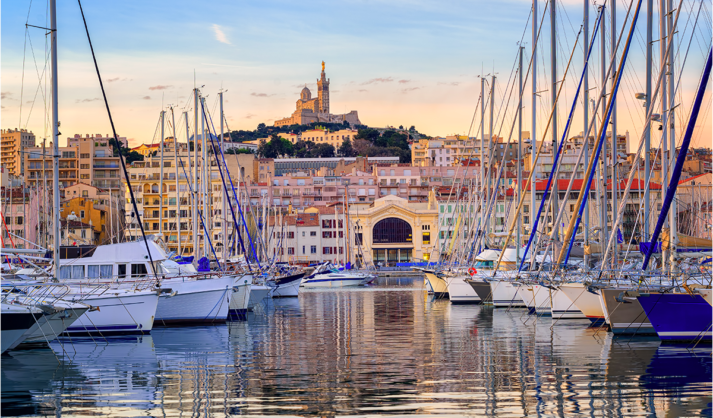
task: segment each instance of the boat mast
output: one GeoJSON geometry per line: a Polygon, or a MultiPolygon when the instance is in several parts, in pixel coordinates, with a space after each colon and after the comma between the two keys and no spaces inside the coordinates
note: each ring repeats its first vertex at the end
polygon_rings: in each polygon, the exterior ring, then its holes
{"type": "Polygon", "coordinates": [[[175,116],[173,108],[171,106],[172,120],[173,141],[174,147],[174,160],[175,172],[176,194],[176,221],[177,243],[177,252],[180,257],[182,255],[181,246],[181,217],[180,177],[178,167],[178,145],[176,131],[175,116]]]}
{"type": "MultiPolygon", "coordinates": [[[[519,161],[523,158],[522,153],[522,107],[523,85],[523,77],[522,73],[523,69],[523,59],[524,47],[520,46],[519,51],[518,83],[519,87],[518,116],[518,153],[517,176],[517,190],[516,197],[519,202],[522,192],[522,165],[519,161]]],[[[517,213],[517,232],[516,255],[516,263],[519,264],[520,258],[520,249],[522,245],[521,239],[522,221],[522,215],[517,213]]]]}
{"type": "Polygon", "coordinates": [[[191,214],[191,216],[194,220],[192,227],[193,235],[193,249],[192,253],[195,257],[196,253],[196,229],[195,216],[196,216],[194,208],[195,196],[193,193],[193,187],[191,187],[191,179],[190,175],[192,167],[190,144],[189,119],[187,110],[183,112],[185,121],[185,125],[187,142],[187,150],[189,171],[185,175],[188,188],[188,192],[191,197],[192,195],[192,201],[189,207],[189,211],[191,214]]]}
{"type": "MultiPolygon", "coordinates": [[[[582,135],[584,160],[589,161],[589,136],[588,132],[589,116],[589,94],[588,71],[585,71],[583,75],[583,128],[582,135]]],[[[584,66],[588,63],[590,45],[589,44],[589,0],[584,0],[583,36],[583,48],[584,66]]],[[[589,240],[589,201],[586,202],[584,212],[584,242],[585,248],[590,245],[589,240]]],[[[584,259],[584,266],[587,271],[589,267],[589,256],[585,250],[584,259]]],[[[578,170],[578,165],[574,165],[575,174],[578,170]]],[[[591,193],[588,189],[585,193],[591,193]]]]}
{"type": "MultiPolygon", "coordinates": [[[[604,136],[601,148],[600,162],[599,160],[600,169],[597,177],[601,180],[596,188],[600,190],[599,195],[600,198],[598,211],[600,220],[599,243],[601,248],[608,236],[607,198],[608,168],[606,163],[607,157],[607,147],[606,132],[607,126],[603,126],[604,136]]],[[[601,66],[601,90],[607,91],[606,50],[605,21],[604,16],[600,20],[601,44],[600,64],[601,66]]],[[[607,107],[602,107],[602,121],[606,116],[607,107]]],[[[601,264],[600,269],[604,270],[605,266],[601,264]]],[[[601,7],[606,8],[605,3],[601,7]]],[[[605,13],[604,9],[601,13],[605,13]]]]}
{"type": "MultiPolygon", "coordinates": [[[[612,220],[616,219],[618,207],[617,208],[618,192],[618,149],[617,126],[617,101],[615,100],[612,104],[611,126],[612,130],[611,137],[611,147],[612,187],[612,220]]],[[[616,0],[611,0],[611,55],[612,65],[616,66],[617,57],[616,44],[617,31],[616,24],[616,0]]],[[[618,265],[618,244],[614,249],[612,261],[614,270],[618,265]]],[[[613,234],[618,235],[617,231],[612,230],[613,234]]]]}
{"type": "MultiPolygon", "coordinates": [[[[221,200],[222,204],[221,211],[221,219],[223,251],[223,259],[225,263],[228,260],[230,253],[227,243],[227,218],[226,214],[227,210],[227,200],[229,196],[226,191],[225,194],[221,200]]],[[[224,125],[223,102],[223,91],[219,92],[220,118],[220,149],[222,153],[224,150],[224,125]]]]}
{"type": "Polygon", "coordinates": [[[211,231],[210,222],[211,224],[211,217],[208,210],[210,191],[212,187],[210,164],[208,157],[208,152],[206,140],[205,117],[205,97],[200,97],[201,129],[202,165],[202,184],[203,220],[203,243],[202,256],[207,257],[209,254],[208,248],[211,231]]]}
{"type": "MultiPolygon", "coordinates": [[[[532,129],[530,143],[531,151],[530,176],[532,180],[530,184],[530,228],[532,229],[534,222],[533,218],[534,214],[536,191],[536,185],[537,177],[535,173],[537,134],[536,126],[537,114],[537,51],[538,29],[538,13],[537,8],[538,4],[538,0],[533,0],[532,43],[532,55],[531,59],[532,75],[532,121],[532,129]]],[[[531,254],[530,270],[535,265],[536,257],[536,253],[534,250],[531,254]]]]}
{"type": "Polygon", "coordinates": [[[194,88],[194,132],[193,149],[194,156],[193,177],[193,187],[192,191],[193,195],[193,208],[192,212],[193,228],[193,253],[195,262],[199,257],[199,245],[198,222],[198,160],[198,122],[199,92],[197,88],[194,88]]]}
{"type": "MultiPolygon", "coordinates": [[[[47,180],[45,168],[46,168],[46,138],[43,138],[42,153],[42,165],[43,187],[42,204],[45,205],[47,201],[47,180]]],[[[46,248],[48,247],[47,231],[48,227],[47,217],[45,212],[41,211],[43,217],[42,230],[42,246],[46,248]]]]}
{"type": "MultiPolygon", "coordinates": [[[[640,240],[644,242],[649,242],[650,224],[650,187],[649,183],[651,142],[651,123],[645,125],[645,134],[644,179],[645,183],[644,196],[644,216],[643,229],[640,240]]],[[[646,41],[646,75],[645,112],[648,116],[650,112],[652,88],[652,79],[653,43],[652,35],[653,23],[653,0],[647,0],[646,41]]],[[[641,184],[641,178],[638,183],[641,184]]]]}
{"type": "MultiPolygon", "coordinates": [[[[662,170],[661,185],[661,198],[665,198],[667,194],[666,182],[668,178],[667,149],[668,145],[667,141],[668,99],[667,83],[668,81],[665,75],[661,82],[661,113],[662,135],[659,162],[662,170]]],[[[663,41],[666,37],[667,32],[666,25],[666,4],[665,0],[659,0],[659,18],[660,58],[663,62],[661,64],[661,68],[666,69],[666,64],[665,59],[666,55],[665,44],[663,41]]],[[[665,272],[667,268],[668,261],[662,251],[662,267],[665,272]]],[[[664,227],[667,225],[664,222],[664,227]]]]}
{"type": "Polygon", "coordinates": [[[164,176],[163,172],[164,168],[164,145],[165,131],[164,133],[165,125],[165,112],[163,109],[160,114],[161,123],[161,134],[159,143],[160,151],[160,170],[159,193],[159,234],[162,238],[163,234],[163,200],[164,176]]]}
{"type": "MultiPolygon", "coordinates": [[[[669,137],[670,143],[670,172],[673,177],[674,168],[676,164],[676,144],[675,121],[675,83],[674,76],[675,66],[674,64],[675,54],[669,54],[668,63],[669,67],[667,73],[668,77],[669,97],[669,110],[665,111],[669,113],[669,124],[664,129],[670,128],[670,133],[669,137]]],[[[675,266],[675,262],[677,237],[677,200],[673,199],[671,205],[671,209],[669,213],[670,245],[669,244],[670,260],[670,267],[672,274],[675,266]]],[[[673,4],[672,0],[667,0],[668,8],[667,12],[668,22],[668,36],[671,37],[671,48],[673,48],[675,33],[673,29],[673,4]]]]}
{"type": "MultiPolygon", "coordinates": [[[[558,119],[557,106],[557,86],[558,82],[557,65],[556,26],[556,0],[550,3],[550,32],[551,84],[551,98],[553,109],[553,114],[551,136],[552,147],[551,151],[553,167],[550,169],[555,170],[554,163],[555,154],[558,147],[558,128],[557,123],[558,119]]],[[[551,213],[553,224],[550,238],[556,242],[559,241],[558,232],[558,225],[554,222],[558,209],[558,201],[559,197],[558,188],[558,179],[555,177],[552,184],[551,205],[551,213]]],[[[553,259],[554,257],[554,246],[553,248],[553,259]]]]}
{"type": "MultiPolygon", "coordinates": [[[[491,75],[490,108],[489,133],[489,143],[487,181],[487,186],[488,206],[493,203],[490,202],[491,196],[497,204],[497,195],[495,191],[497,188],[497,184],[493,185],[491,181],[492,179],[493,164],[492,162],[497,146],[494,142],[493,134],[494,122],[494,94],[495,74],[491,75]],[[493,195],[491,195],[491,189],[494,191],[492,191],[493,195]]],[[[493,220],[494,216],[490,216],[488,220],[486,232],[489,233],[493,230],[493,220]]],[[[460,198],[459,193],[456,197],[456,202],[460,198]]]]}
{"type": "Polygon", "coordinates": [[[59,170],[59,141],[58,98],[58,83],[57,34],[56,7],[56,0],[50,0],[51,63],[52,103],[52,126],[53,160],[53,213],[54,245],[53,249],[55,280],[59,281],[60,275],[60,220],[59,170]]]}
{"type": "MultiPolygon", "coordinates": [[[[487,200],[487,194],[485,182],[485,171],[484,148],[485,145],[484,132],[485,104],[484,87],[485,80],[481,74],[481,136],[480,159],[480,186],[482,199],[480,199],[481,203],[480,212],[480,233],[484,235],[484,232],[486,219],[484,214],[487,200]]],[[[481,239],[479,246],[478,253],[480,253],[482,248],[483,239],[481,239]]]]}

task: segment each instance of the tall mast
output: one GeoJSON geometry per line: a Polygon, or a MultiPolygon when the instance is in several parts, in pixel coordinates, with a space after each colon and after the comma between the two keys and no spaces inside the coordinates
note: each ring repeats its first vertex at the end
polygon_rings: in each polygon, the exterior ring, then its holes
{"type": "MultiPolygon", "coordinates": [[[[669,123],[664,129],[670,128],[670,133],[669,137],[670,143],[670,172],[672,176],[676,163],[676,145],[675,122],[675,114],[673,110],[675,107],[675,84],[674,75],[675,67],[674,62],[675,54],[669,53],[668,67],[669,106],[667,112],[670,112],[668,121],[669,123]]],[[[673,198],[670,213],[669,211],[670,243],[669,249],[670,255],[670,268],[673,273],[675,265],[676,248],[677,238],[677,201],[673,198]]],[[[668,0],[668,8],[667,12],[668,20],[668,36],[671,37],[671,47],[673,51],[675,34],[673,29],[674,23],[673,13],[674,9],[672,0],[668,0]]],[[[665,184],[665,179],[661,184],[665,184]]]]}
{"type": "MultiPolygon", "coordinates": [[[[649,115],[651,103],[652,85],[652,73],[653,47],[652,43],[653,15],[653,0],[647,0],[646,35],[646,71],[645,114],[649,115]]],[[[651,140],[651,127],[650,123],[645,125],[645,154],[644,179],[645,183],[644,198],[644,215],[643,230],[641,236],[641,241],[648,242],[650,230],[650,189],[649,184],[650,162],[651,140]]]]}
{"type": "MultiPolygon", "coordinates": [[[[519,47],[519,57],[518,80],[519,85],[518,120],[518,160],[523,159],[522,152],[522,107],[523,85],[523,77],[522,73],[523,69],[523,59],[524,47],[519,47]]],[[[522,222],[522,218],[521,214],[517,214],[517,233],[516,256],[516,263],[520,264],[520,249],[522,245],[521,238],[522,222]]],[[[522,166],[518,161],[517,168],[517,199],[519,202],[522,192],[522,166]]]]}
{"type": "MultiPolygon", "coordinates": [[[[495,77],[494,73],[491,77],[490,106],[489,135],[488,158],[487,187],[488,205],[485,207],[490,207],[491,190],[492,188],[493,192],[497,189],[497,183],[493,186],[491,182],[492,178],[493,165],[491,159],[494,159],[494,152],[497,146],[494,142],[493,134],[494,114],[494,91],[495,77]]],[[[488,227],[486,231],[489,232],[492,230],[492,226],[494,215],[488,218],[488,227]]],[[[497,201],[497,194],[493,193],[495,204],[497,201]]],[[[456,202],[460,199],[457,193],[456,202]]]]}
{"type": "Polygon", "coordinates": [[[209,256],[208,246],[209,244],[208,238],[212,232],[210,225],[211,215],[208,210],[209,204],[210,189],[212,188],[210,164],[208,157],[206,140],[205,117],[204,111],[205,105],[205,98],[201,97],[200,109],[201,119],[201,129],[202,165],[203,169],[202,174],[203,179],[201,183],[202,185],[203,219],[203,243],[202,256],[209,256]]]}
{"type": "MultiPolygon", "coordinates": [[[[615,99],[612,103],[611,128],[612,126],[611,141],[611,153],[612,157],[611,161],[612,173],[612,220],[616,219],[617,215],[618,207],[617,203],[618,199],[618,149],[617,126],[617,103],[615,99]]],[[[616,40],[617,36],[616,17],[616,0],[611,0],[611,59],[615,68],[616,66],[616,40]]],[[[618,261],[617,252],[618,246],[615,246],[612,259],[613,267],[616,268],[618,261]]],[[[612,231],[612,233],[617,234],[617,231],[612,231]]],[[[604,251],[603,244],[602,251],[604,251]]]]}
{"type": "Polygon", "coordinates": [[[171,106],[172,120],[173,141],[174,147],[174,159],[176,191],[176,221],[177,243],[177,252],[180,257],[182,255],[181,246],[181,221],[180,184],[180,178],[178,166],[178,145],[176,131],[175,116],[173,108],[171,106]]]}
{"type": "MultiPolygon", "coordinates": [[[[484,214],[486,205],[487,193],[485,181],[485,171],[484,148],[485,145],[484,132],[485,104],[484,87],[485,79],[481,75],[481,136],[480,159],[480,184],[482,199],[481,197],[480,219],[480,230],[481,232],[485,230],[485,225],[486,219],[484,214]]],[[[479,241],[481,249],[484,238],[479,241]]],[[[477,251],[480,252],[480,247],[477,251]]]]}
{"type": "Polygon", "coordinates": [[[164,133],[165,125],[165,112],[163,109],[160,114],[161,124],[161,133],[159,145],[160,149],[160,170],[159,193],[159,235],[163,236],[163,200],[164,196],[163,192],[164,184],[164,176],[163,172],[164,166],[164,145],[165,131],[164,133]]]}
{"type": "MultiPolygon", "coordinates": [[[[223,253],[223,258],[224,262],[227,262],[230,252],[227,243],[227,211],[227,200],[230,196],[225,191],[222,199],[221,218],[223,253]]],[[[220,110],[220,149],[222,153],[224,150],[224,126],[223,103],[223,93],[222,90],[219,94],[220,110]]]]}
{"type": "Polygon", "coordinates": [[[196,219],[195,221],[196,213],[194,208],[195,206],[195,196],[192,191],[194,188],[191,184],[191,174],[192,166],[190,144],[189,119],[187,110],[183,112],[185,123],[186,134],[187,144],[188,166],[188,171],[185,175],[185,179],[187,184],[189,196],[193,197],[191,198],[192,202],[189,206],[189,210],[191,217],[193,220],[192,228],[193,234],[193,249],[192,253],[195,257],[196,253],[196,219]]]}
{"type": "MultiPolygon", "coordinates": [[[[607,158],[607,147],[606,132],[607,126],[604,126],[604,138],[602,142],[601,151],[599,177],[601,179],[600,183],[601,187],[597,187],[600,191],[600,202],[599,211],[600,223],[599,240],[600,246],[604,243],[608,237],[608,219],[607,191],[608,169],[606,162],[607,158]]],[[[606,66],[607,58],[606,50],[605,21],[603,17],[600,21],[601,43],[601,85],[602,90],[607,91],[607,86],[606,66]]],[[[602,120],[606,117],[606,108],[602,106],[602,120]]],[[[602,269],[606,268],[602,265],[602,269]]]]}
{"type": "MultiPolygon", "coordinates": [[[[662,169],[661,194],[662,199],[666,196],[667,192],[666,182],[668,178],[667,151],[668,143],[667,144],[668,124],[668,96],[667,85],[668,81],[665,75],[661,81],[661,112],[662,134],[661,148],[658,161],[662,169]]],[[[660,0],[659,21],[660,54],[661,60],[665,60],[666,48],[666,42],[662,41],[667,37],[666,20],[666,1],[660,0]]],[[[662,266],[665,272],[668,261],[662,254],[662,266]]],[[[662,62],[661,68],[666,68],[666,64],[662,62]]]]}
{"type": "Polygon", "coordinates": [[[59,169],[59,140],[58,99],[58,78],[57,39],[56,4],[56,0],[50,0],[51,57],[52,109],[52,126],[53,158],[53,213],[54,245],[54,254],[55,280],[59,281],[60,275],[60,259],[59,255],[60,247],[60,220],[59,169]]]}
{"type": "MultiPolygon", "coordinates": [[[[583,75],[583,129],[582,133],[584,161],[589,161],[589,136],[587,131],[589,122],[589,92],[588,75],[589,71],[585,71],[583,75]]],[[[589,49],[589,0],[584,0],[583,21],[583,51],[584,65],[587,65],[589,49]]],[[[584,212],[584,239],[585,249],[589,244],[589,200],[586,201],[584,212]]],[[[584,265],[587,270],[589,266],[589,256],[585,250],[584,261],[584,265]]],[[[575,172],[579,169],[575,166],[574,168],[575,172]]],[[[588,189],[585,193],[589,193],[588,189]]]]}
{"type": "MultiPolygon", "coordinates": [[[[531,60],[532,74],[532,129],[530,142],[531,150],[531,162],[530,166],[531,176],[530,192],[531,196],[530,203],[530,227],[534,226],[534,210],[536,202],[535,198],[536,194],[536,187],[537,177],[535,172],[535,168],[537,135],[536,125],[537,115],[537,47],[538,27],[538,12],[537,10],[538,0],[533,0],[532,46],[532,56],[531,60]]],[[[536,251],[532,251],[530,267],[534,266],[536,258],[536,251]]]]}
{"type": "MultiPolygon", "coordinates": [[[[43,138],[42,153],[42,169],[43,185],[42,204],[45,205],[47,201],[47,179],[45,170],[46,166],[46,138],[43,138]]],[[[48,247],[47,237],[48,231],[47,212],[41,211],[43,219],[41,231],[42,231],[42,237],[41,244],[44,248],[48,247]]],[[[21,157],[24,158],[24,155],[21,157]]]]}
{"type": "MultiPolygon", "coordinates": [[[[553,108],[553,112],[551,136],[552,148],[551,152],[553,165],[555,155],[558,149],[557,105],[557,83],[558,85],[557,72],[556,21],[556,1],[550,2],[550,28],[551,32],[550,37],[551,42],[550,46],[551,70],[551,99],[553,108]]],[[[552,220],[553,222],[551,239],[558,241],[558,226],[554,221],[558,212],[558,201],[559,197],[558,190],[558,179],[554,177],[552,185],[552,193],[550,198],[552,203],[552,220]]],[[[556,170],[554,165],[551,170],[556,170]]]]}
{"type": "Polygon", "coordinates": [[[193,208],[192,212],[193,228],[193,251],[194,259],[197,260],[200,254],[199,247],[198,220],[198,160],[198,130],[199,122],[198,118],[199,104],[199,92],[197,88],[194,88],[194,139],[193,143],[194,147],[193,151],[194,155],[193,178],[193,208]]]}

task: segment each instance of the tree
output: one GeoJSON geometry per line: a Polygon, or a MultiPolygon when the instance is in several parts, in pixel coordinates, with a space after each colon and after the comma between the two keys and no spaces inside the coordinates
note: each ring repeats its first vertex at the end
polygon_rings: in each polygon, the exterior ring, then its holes
{"type": "Polygon", "coordinates": [[[270,137],[270,141],[261,140],[258,150],[258,154],[264,158],[277,158],[282,155],[293,156],[294,154],[293,144],[289,141],[274,134],[270,137]]]}
{"type": "Polygon", "coordinates": [[[317,145],[310,151],[309,156],[312,158],[331,158],[335,156],[335,150],[332,145],[323,143],[317,145]]]}
{"type": "Polygon", "coordinates": [[[266,127],[265,123],[261,123],[257,126],[257,130],[260,131],[265,129],[266,127]]]}
{"type": "Polygon", "coordinates": [[[364,139],[369,141],[373,143],[379,138],[380,134],[378,130],[371,128],[367,128],[363,129],[359,129],[356,135],[355,134],[355,139],[364,139]]]}
{"type": "Polygon", "coordinates": [[[409,128],[409,132],[414,133],[412,132],[416,132],[415,126],[413,125],[409,128]]]}
{"type": "Polygon", "coordinates": [[[254,154],[254,152],[252,149],[242,148],[230,148],[225,151],[225,154],[231,154],[229,155],[238,154],[254,154]]]}
{"type": "Polygon", "coordinates": [[[397,129],[402,130],[404,129],[403,125],[399,125],[399,128],[397,129]]]}
{"type": "Polygon", "coordinates": [[[135,161],[142,161],[144,160],[144,156],[136,151],[129,151],[128,153],[124,154],[125,158],[125,162],[127,165],[132,163],[135,161]]]}
{"type": "Polygon", "coordinates": [[[343,142],[338,151],[341,156],[344,157],[353,157],[356,155],[351,143],[350,139],[346,138],[343,142]]]}

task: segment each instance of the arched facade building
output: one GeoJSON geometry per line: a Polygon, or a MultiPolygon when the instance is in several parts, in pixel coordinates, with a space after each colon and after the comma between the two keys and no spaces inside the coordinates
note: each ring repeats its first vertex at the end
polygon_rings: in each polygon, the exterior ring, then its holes
{"type": "Polygon", "coordinates": [[[361,256],[366,263],[373,262],[378,265],[394,265],[398,262],[419,262],[425,260],[435,261],[437,240],[438,214],[435,196],[431,196],[428,203],[412,202],[397,196],[390,195],[376,200],[370,206],[356,205],[351,206],[349,210],[352,245],[357,259],[361,256]]]}

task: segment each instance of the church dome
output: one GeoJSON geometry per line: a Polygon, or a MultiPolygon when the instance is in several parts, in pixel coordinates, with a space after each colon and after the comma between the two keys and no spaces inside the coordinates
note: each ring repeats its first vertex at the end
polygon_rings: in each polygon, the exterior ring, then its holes
{"type": "Polygon", "coordinates": [[[305,86],[302,90],[300,95],[302,100],[310,100],[311,98],[311,93],[309,89],[305,86]]]}

